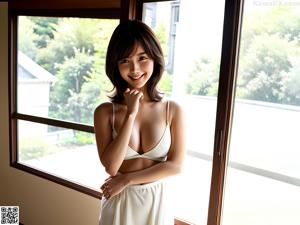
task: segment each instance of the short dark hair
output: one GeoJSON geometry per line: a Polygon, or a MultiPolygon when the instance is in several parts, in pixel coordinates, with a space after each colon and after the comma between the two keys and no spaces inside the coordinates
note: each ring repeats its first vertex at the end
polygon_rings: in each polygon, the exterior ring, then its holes
{"type": "Polygon", "coordinates": [[[147,92],[149,96],[152,101],[160,101],[163,97],[161,92],[157,90],[157,85],[164,71],[164,58],[162,50],[159,42],[152,30],[147,25],[140,21],[136,20],[129,20],[125,21],[122,21],[116,28],[113,33],[108,46],[106,57],[106,73],[108,77],[112,83],[114,87],[114,93],[110,97],[113,102],[122,102],[124,99],[124,93],[127,88],[127,82],[121,77],[118,66],[118,62],[122,59],[128,57],[133,51],[137,44],[141,44],[144,49],[146,53],[154,62],[154,67],[152,75],[146,84],[147,92]]]}

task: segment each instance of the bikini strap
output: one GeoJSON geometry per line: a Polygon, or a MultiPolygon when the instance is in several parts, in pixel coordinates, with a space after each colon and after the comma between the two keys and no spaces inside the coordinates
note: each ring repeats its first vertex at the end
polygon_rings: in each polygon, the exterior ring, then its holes
{"type": "Polygon", "coordinates": [[[115,122],[115,107],[113,102],[112,105],[112,129],[115,130],[114,124],[115,122]]]}
{"type": "Polygon", "coordinates": [[[167,105],[166,116],[166,121],[168,125],[169,123],[169,101],[167,101],[167,105]]]}

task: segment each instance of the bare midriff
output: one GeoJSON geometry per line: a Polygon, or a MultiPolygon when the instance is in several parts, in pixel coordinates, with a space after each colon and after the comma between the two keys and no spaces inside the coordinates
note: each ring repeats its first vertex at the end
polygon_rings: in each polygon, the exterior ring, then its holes
{"type": "Polygon", "coordinates": [[[125,173],[133,172],[142,170],[153,166],[161,162],[159,161],[154,161],[149,159],[141,158],[135,158],[137,159],[124,160],[119,170],[119,172],[124,174],[125,173]]]}

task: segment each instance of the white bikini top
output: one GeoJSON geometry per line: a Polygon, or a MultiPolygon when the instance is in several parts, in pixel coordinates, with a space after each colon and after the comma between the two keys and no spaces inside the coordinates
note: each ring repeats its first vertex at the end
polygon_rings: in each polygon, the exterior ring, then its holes
{"type": "MultiPolygon", "coordinates": [[[[171,135],[170,128],[168,120],[169,114],[169,102],[167,102],[166,123],[166,127],[161,138],[155,146],[149,150],[148,150],[141,154],[136,151],[129,146],[128,147],[124,160],[126,160],[138,158],[144,158],[156,161],[166,161],[168,152],[169,152],[170,147],[171,143],[171,135]]],[[[113,138],[117,137],[117,133],[114,126],[115,114],[114,104],[112,104],[112,130],[113,138]]]]}

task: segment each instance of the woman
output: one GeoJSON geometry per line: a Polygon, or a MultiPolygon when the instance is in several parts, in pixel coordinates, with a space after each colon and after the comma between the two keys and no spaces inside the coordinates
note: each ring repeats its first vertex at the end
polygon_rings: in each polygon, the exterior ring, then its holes
{"type": "Polygon", "coordinates": [[[94,114],[94,122],[95,132],[100,161],[110,176],[101,187],[103,195],[102,209],[100,219],[100,225],[174,225],[174,218],[169,207],[168,195],[166,183],[166,178],[179,173],[183,162],[185,145],[183,112],[179,105],[172,101],[166,101],[156,87],[164,70],[164,58],[159,42],[149,27],[141,22],[133,20],[120,23],[112,35],[108,48],[106,58],[106,73],[114,86],[114,92],[110,102],[104,103],[97,107],[94,114]]]}

